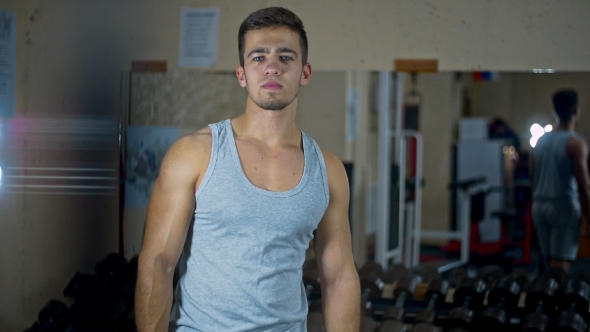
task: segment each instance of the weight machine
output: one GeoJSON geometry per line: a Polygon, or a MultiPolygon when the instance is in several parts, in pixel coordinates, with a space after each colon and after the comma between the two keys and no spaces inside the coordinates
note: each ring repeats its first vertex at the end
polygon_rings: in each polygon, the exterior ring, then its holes
{"type": "Polygon", "coordinates": [[[403,97],[405,73],[401,72],[395,72],[395,108],[392,116],[390,110],[391,100],[394,82],[392,72],[382,70],[379,74],[378,127],[378,168],[377,203],[378,209],[376,227],[376,261],[385,267],[395,263],[403,263],[409,268],[417,267],[420,263],[420,243],[423,238],[458,240],[461,246],[460,257],[458,261],[442,262],[438,268],[441,273],[468,263],[469,259],[470,237],[470,196],[484,189],[485,179],[474,179],[458,186],[458,195],[463,203],[460,215],[460,224],[457,231],[421,231],[422,172],[423,162],[422,157],[423,147],[422,136],[416,130],[403,130],[404,95],[403,97]],[[406,202],[406,138],[412,138],[416,140],[416,180],[413,184],[414,199],[406,202]],[[392,160],[399,169],[397,180],[397,219],[398,223],[397,234],[397,246],[393,248],[392,243],[395,239],[390,228],[392,207],[391,177],[392,146],[395,153],[392,160]],[[395,128],[392,129],[392,117],[395,118],[395,128]]]}

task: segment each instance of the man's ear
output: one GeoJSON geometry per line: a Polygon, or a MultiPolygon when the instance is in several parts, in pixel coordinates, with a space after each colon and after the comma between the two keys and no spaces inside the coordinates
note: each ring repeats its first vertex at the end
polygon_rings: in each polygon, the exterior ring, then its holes
{"type": "Polygon", "coordinates": [[[244,69],[242,66],[238,65],[236,69],[236,75],[238,79],[238,81],[241,87],[246,87],[246,80],[245,76],[244,69]]]}
{"type": "Polygon", "coordinates": [[[303,68],[301,76],[300,85],[302,85],[303,86],[308,84],[311,79],[312,73],[312,71],[311,64],[308,63],[304,65],[303,68]]]}

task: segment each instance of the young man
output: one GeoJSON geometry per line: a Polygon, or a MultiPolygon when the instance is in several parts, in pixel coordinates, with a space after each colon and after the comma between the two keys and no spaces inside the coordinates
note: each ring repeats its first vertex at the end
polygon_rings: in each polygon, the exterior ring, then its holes
{"type": "Polygon", "coordinates": [[[300,19],[284,8],[266,8],[253,13],[242,24],[239,31],[239,64],[236,71],[239,84],[249,91],[245,112],[239,117],[213,124],[177,141],[165,156],[150,199],[143,245],[139,258],[139,271],[136,296],[136,320],[138,331],[306,331],[307,302],[301,274],[306,250],[312,238],[320,272],[323,309],[327,331],[358,331],[360,322],[360,284],[352,256],[348,211],[349,193],[346,173],[340,159],[321,148],[295,125],[298,89],[310,81],[312,71],[307,59],[307,38],[300,19]],[[173,273],[179,261],[180,275],[173,302],[173,273]]]}
{"type": "Polygon", "coordinates": [[[553,96],[553,104],[558,123],[556,130],[545,134],[538,141],[536,146],[531,154],[531,178],[533,197],[532,216],[537,232],[541,252],[549,267],[560,267],[569,272],[570,263],[576,259],[580,236],[582,217],[587,223],[590,211],[590,182],[587,165],[588,159],[588,148],[586,142],[574,131],[579,115],[578,96],[576,91],[569,89],[556,91],[553,96]]]}

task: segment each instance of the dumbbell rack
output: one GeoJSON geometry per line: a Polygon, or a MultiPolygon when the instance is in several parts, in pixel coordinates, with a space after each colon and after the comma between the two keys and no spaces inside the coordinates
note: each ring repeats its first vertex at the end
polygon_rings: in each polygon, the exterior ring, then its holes
{"type": "MultiPolygon", "coordinates": [[[[423,309],[427,306],[427,301],[423,299],[407,299],[403,308],[405,309],[404,324],[413,325],[415,316],[423,309]]],[[[525,315],[530,312],[523,307],[519,307],[507,312],[507,318],[506,331],[521,331],[521,322],[525,315]]],[[[383,314],[388,307],[395,305],[396,299],[375,298],[370,300],[372,304],[373,318],[378,322],[382,321],[383,314]]],[[[442,327],[445,326],[445,320],[447,315],[451,309],[457,306],[457,303],[448,302],[438,304],[436,309],[437,315],[434,325],[442,327]]],[[[479,318],[488,306],[484,306],[473,310],[474,321],[479,318]]],[[[588,323],[590,323],[590,313],[587,313],[583,318],[588,323]]],[[[549,317],[551,322],[555,320],[558,315],[549,317]]]]}

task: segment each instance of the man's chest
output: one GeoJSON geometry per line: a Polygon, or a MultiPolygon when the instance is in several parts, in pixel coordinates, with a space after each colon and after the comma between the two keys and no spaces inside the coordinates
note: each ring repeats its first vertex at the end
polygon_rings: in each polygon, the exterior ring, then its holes
{"type": "Polygon", "coordinates": [[[287,191],[297,186],[303,176],[305,160],[304,155],[302,150],[294,147],[287,147],[272,149],[264,148],[251,144],[238,142],[236,144],[242,170],[250,182],[256,187],[270,191],[281,192],[287,191]]]}

